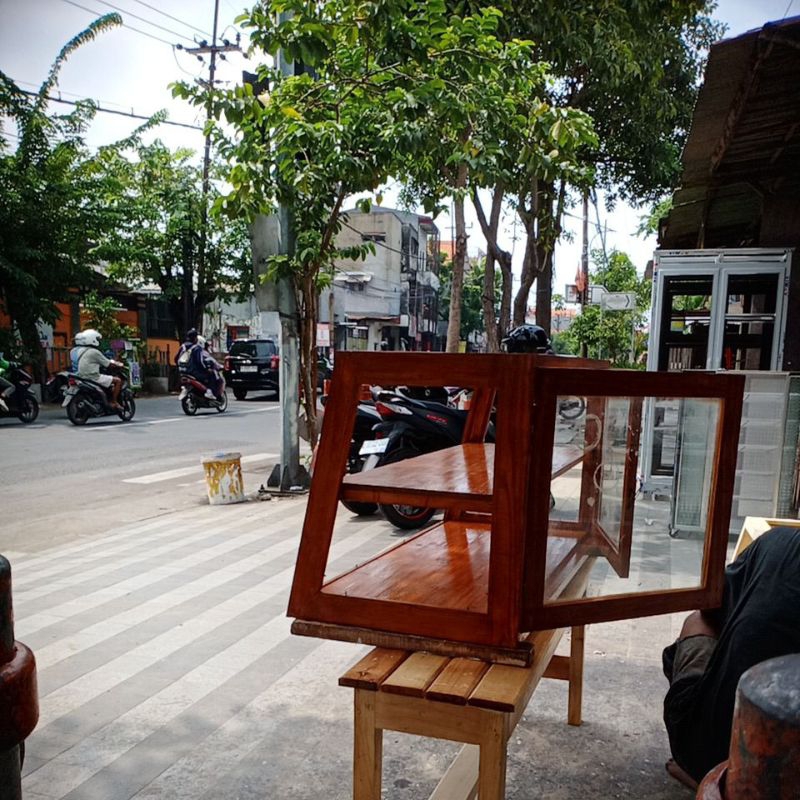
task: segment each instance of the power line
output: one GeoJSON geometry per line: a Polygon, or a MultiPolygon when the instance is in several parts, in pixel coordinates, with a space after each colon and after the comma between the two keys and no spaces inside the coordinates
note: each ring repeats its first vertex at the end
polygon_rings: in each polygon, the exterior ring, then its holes
{"type": "MultiPolygon", "coordinates": [[[[123,21],[122,26],[130,30],[172,47],[172,43],[159,37],[146,32],[127,24],[123,21]]],[[[63,0],[63,2],[70,4],[95,16],[99,14],[102,15],[101,12],[96,11],[79,4],[73,0],[63,0]]]]}
{"type": "MultiPolygon", "coordinates": [[[[148,116],[139,115],[132,112],[125,112],[117,110],[103,108],[95,104],[95,110],[99,112],[118,115],[146,121],[152,119],[152,115],[148,116]]],[[[158,124],[168,125],[192,129],[202,131],[204,127],[196,125],[167,120],[163,120],[158,124]]],[[[44,97],[49,101],[78,107],[79,103],[47,95],[44,97]]],[[[24,91],[22,93],[29,96],[38,96],[39,93],[24,91]]]]}
{"type": "Polygon", "coordinates": [[[108,0],[94,0],[115,10],[128,15],[136,19],[166,32],[184,39],[193,43],[194,45],[194,40],[178,32],[147,19],[107,1],[108,0]]]}
{"type": "Polygon", "coordinates": [[[186,26],[206,36],[210,36],[211,35],[190,23],[186,22],[183,20],[173,16],[141,0],[133,0],[133,1],[158,13],[170,19],[186,26]]]}

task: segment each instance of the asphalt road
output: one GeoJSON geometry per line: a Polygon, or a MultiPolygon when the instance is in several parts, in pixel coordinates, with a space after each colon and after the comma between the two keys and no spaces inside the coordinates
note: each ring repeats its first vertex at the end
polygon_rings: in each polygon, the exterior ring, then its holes
{"type": "Polygon", "coordinates": [[[131,522],[206,502],[201,457],[221,451],[242,453],[246,491],[253,491],[265,481],[273,464],[279,460],[281,431],[280,404],[267,395],[236,402],[231,393],[228,411],[201,410],[194,418],[183,414],[176,396],[137,398],[136,417],[128,423],[109,417],[89,421],[83,428],[71,425],[61,407],[46,404],[34,425],[24,425],[15,419],[0,418],[0,477],[2,513],[0,517],[0,552],[14,551],[23,543],[26,550],[37,549],[123,523],[131,522]]]}

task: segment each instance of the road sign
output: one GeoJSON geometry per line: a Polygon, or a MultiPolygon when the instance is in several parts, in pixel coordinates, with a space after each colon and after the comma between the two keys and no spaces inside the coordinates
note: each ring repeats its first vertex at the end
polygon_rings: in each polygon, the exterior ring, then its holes
{"type": "Polygon", "coordinates": [[[636,304],[636,293],[630,292],[607,292],[600,297],[600,305],[603,310],[610,311],[628,311],[635,310],[636,304]]]}

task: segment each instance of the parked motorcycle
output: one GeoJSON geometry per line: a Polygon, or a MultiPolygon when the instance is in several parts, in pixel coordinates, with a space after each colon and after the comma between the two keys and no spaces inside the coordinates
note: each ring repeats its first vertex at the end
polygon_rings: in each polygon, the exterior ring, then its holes
{"type": "Polygon", "coordinates": [[[90,418],[116,415],[124,422],[130,421],[134,416],[136,407],[132,391],[129,386],[127,369],[123,366],[113,364],[107,368],[109,374],[120,376],[122,380],[119,402],[121,409],[113,409],[110,397],[102,385],[73,373],[69,374],[68,384],[65,390],[62,404],[71,423],[77,426],[84,425],[90,418]]]}
{"type": "MultiPolygon", "coordinates": [[[[357,408],[355,422],[348,455],[347,472],[351,474],[374,467],[378,461],[378,455],[372,453],[370,449],[375,436],[374,427],[381,423],[382,419],[375,407],[374,401],[359,401],[357,408]]],[[[369,502],[343,501],[342,504],[353,513],[359,516],[368,516],[378,512],[378,503],[369,502]]]]}
{"type": "Polygon", "coordinates": [[[228,406],[228,400],[223,377],[221,396],[210,398],[206,396],[207,386],[191,375],[181,375],[181,382],[182,387],[179,397],[183,411],[187,416],[195,415],[200,408],[211,408],[220,413],[224,412],[228,406]]]}
{"type": "MultiPolygon", "coordinates": [[[[378,395],[375,408],[383,421],[373,429],[375,441],[367,443],[371,454],[378,456],[373,465],[378,467],[457,445],[462,442],[468,411],[450,407],[441,403],[416,399],[408,396],[400,389],[393,392],[383,392],[378,395]]],[[[427,524],[436,512],[436,509],[394,504],[380,504],[380,510],[394,526],[404,529],[414,529],[427,524]]],[[[486,439],[494,442],[494,427],[490,424],[486,439]]]]}
{"type": "Polygon", "coordinates": [[[0,404],[0,417],[16,417],[23,423],[30,424],[37,419],[39,412],[39,405],[37,399],[30,390],[33,380],[32,376],[15,363],[11,362],[6,379],[14,385],[16,391],[3,399],[8,410],[4,410],[0,404]]]}

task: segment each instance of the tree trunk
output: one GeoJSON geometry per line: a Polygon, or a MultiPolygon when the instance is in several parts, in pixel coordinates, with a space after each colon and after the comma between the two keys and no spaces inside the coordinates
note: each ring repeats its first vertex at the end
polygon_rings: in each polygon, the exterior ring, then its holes
{"type": "Polygon", "coordinates": [[[298,275],[298,315],[300,342],[300,385],[303,411],[306,419],[308,437],[312,450],[316,445],[318,437],[316,403],[317,364],[316,355],[316,322],[318,318],[318,303],[319,295],[314,278],[315,270],[298,275]]]}
{"type": "Polygon", "coordinates": [[[467,168],[466,164],[461,164],[458,169],[456,184],[457,190],[454,200],[456,242],[453,263],[452,280],[446,348],[446,352],[455,353],[459,351],[462,299],[467,243],[463,193],[458,190],[466,187],[467,168]]]}
{"type": "Polygon", "coordinates": [[[503,278],[503,298],[510,297],[511,288],[510,283],[506,294],[506,275],[511,276],[511,254],[499,247],[497,237],[504,193],[504,185],[500,182],[493,188],[491,212],[487,221],[477,190],[473,192],[473,202],[482,232],[487,242],[487,251],[482,298],[482,304],[487,341],[487,352],[499,352],[499,338],[506,329],[503,324],[502,303],[499,321],[496,312],[495,283],[495,263],[499,262],[503,278]]]}

